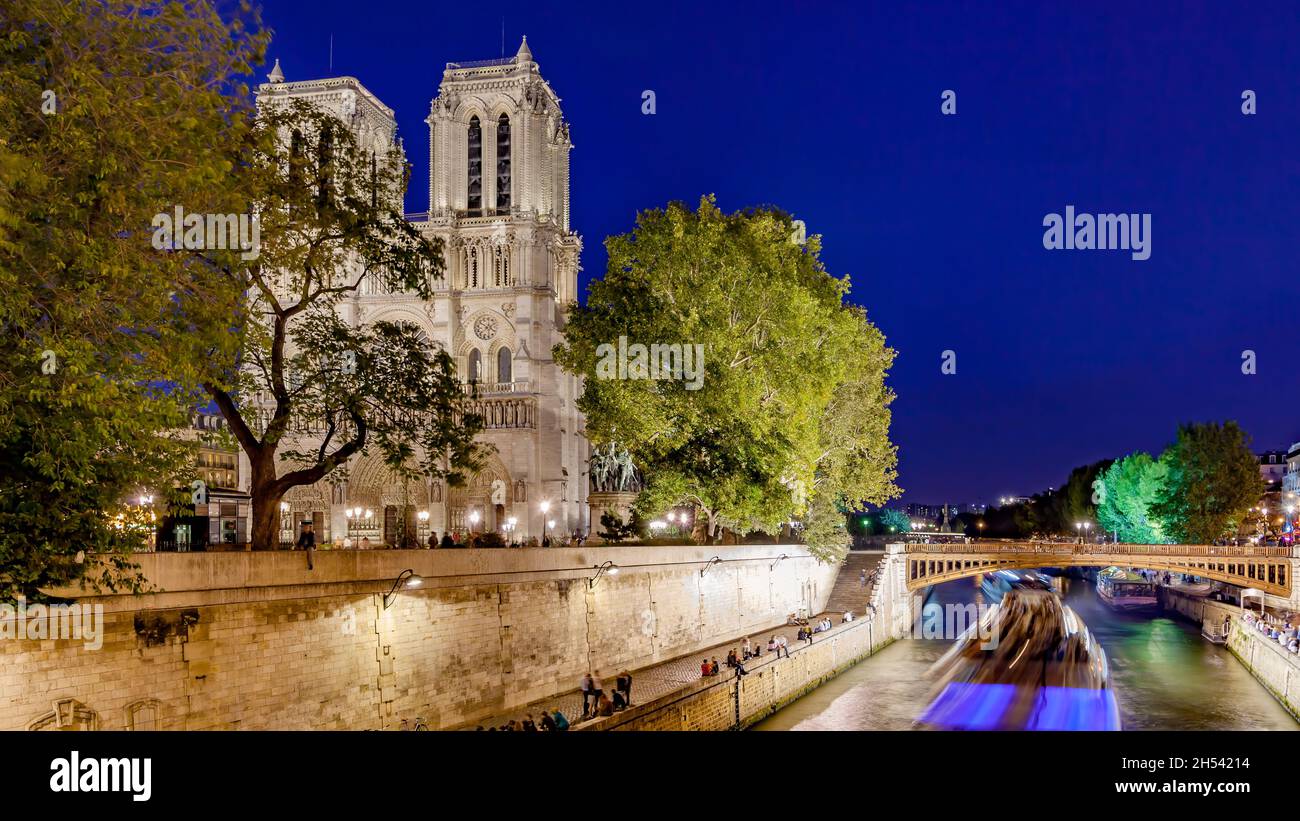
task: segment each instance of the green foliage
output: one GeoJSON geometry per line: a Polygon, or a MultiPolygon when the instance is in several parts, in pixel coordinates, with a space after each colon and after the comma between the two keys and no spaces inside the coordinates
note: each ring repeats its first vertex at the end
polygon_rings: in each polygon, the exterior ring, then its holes
{"type": "MultiPolygon", "coordinates": [[[[249,298],[238,314],[239,367],[212,368],[204,383],[250,461],[254,549],[269,549],[277,543],[278,502],[291,487],[317,482],[341,471],[353,455],[376,450],[394,474],[402,478],[445,477],[453,487],[479,466],[485,449],[474,440],[483,425],[480,416],[463,412],[464,395],[449,353],[434,347],[414,323],[384,321],[358,326],[343,318],[340,304],[368,282],[380,291],[403,292],[428,300],[443,268],[440,246],[419,233],[401,213],[408,171],[395,144],[381,157],[357,144],[351,131],[329,113],[299,100],[265,107],[250,138],[244,183],[261,210],[261,253],[254,263],[240,267],[202,253],[198,257],[249,298]],[[301,447],[294,430],[304,422],[320,423],[320,437],[301,447]]],[[[214,337],[225,331],[219,322],[201,329],[214,337]]]]}
{"type": "Polygon", "coordinates": [[[1158,544],[1166,542],[1163,524],[1151,511],[1164,489],[1169,469],[1168,459],[1154,460],[1148,453],[1136,452],[1114,463],[1105,471],[1097,488],[1097,496],[1101,501],[1097,509],[1098,523],[1102,529],[1117,534],[1120,541],[1141,544],[1158,544]]]}
{"type": "Polygon", "coordinates": [[[587,305],[571,305],[563,343],[554,350],[560,365],[586,378],[580,403],[592,441],[616,441],[626,446],[648,479],[637,509],[654,512],[685,503],[699,509],[708,538],[717,538],[721,528],[774,533],[788,521],[802,518],[806,542],[818,556],[839,556],[847,542],[841,505],[858,509],[896,497],[896,450],[887,438],[893,394],[883,380],[895,354],[861,309],[843,303],[849,281],[829,275],[819,259],[820,239],[811,236],[803,246],[791,241],[793,226],[788,216],[766,208],[726,216],[708,196],[694,212],[679,203],[640,213],[634,232],[607,239],[609,262],[605,277],[592,283],[587,305]],[[600,360],[622,335],[631,343],[701,345],[704,351],[704,376],[699,390],[690,390],[685,380],[601,379],[600,360]]]}
{"type": "Polygon", "coordinates": [[[891,508],[884,508],[877,513],[878,532],[885,534],[896,533],[901,534],[911,532],[911,519],[902,511],[891,508]]]}
{"type": "Polygon", "coordinates": [[[601,538],[610,543],[617,544],[630,538],[634,538],[637,534],[637,528],[632,521],[625,523],[623,519],[614,512],[607,510],[601,513],[600,520],[601,530],[599,534],[601,538]]]}
{"type": "Polygon", "coordinates": [[[229,333],[198,335],[194,323],[230,316],[239,296],[209,269],[152,248],[150,226],[154,215],[181,203],[188,211],[247,212],[229,181],[251,121],[246,87],[240,81],[261,59],[266,38],[255,14],[241,10],[223,17],[209,2],[8,0],[0,16],[0,355],[7,365],[0,377],[0,601],[43,598],[39,590],[84,581],[106,589],[135,589],[139,581],[128,558],[149,528],[117,526],[124,499],[192,479],[193,446],[168,433],[187,426],[200,394],[199,363],[232,361],[236,339],[229,333]],[[101,554],[97,561],[77,561],[82,551],[101,554]]]}
{"type": "Polygon", "coordinates": [[[1177,439],[1162,458],[1168,465],[1167,479],[1151,511],[1163,521],[1165,534],[1176,543],[1206,544],[1232,533],[1264,492],[1265,484],[1259,474],[1257,460],[1249,445],[1249,438],[1234,421],[1223,423],[1188,424],[1180,426],[1177,439]]]}

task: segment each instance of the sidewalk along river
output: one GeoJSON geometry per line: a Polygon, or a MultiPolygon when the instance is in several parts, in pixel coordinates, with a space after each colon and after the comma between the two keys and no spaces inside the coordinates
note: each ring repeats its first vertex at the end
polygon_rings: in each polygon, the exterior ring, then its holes
{"type": "MultiPolygon", "coordinates": [[[[1124,730],[1215,730],[1300,729],[1295,720],[1226,649],[1201,639],[1199,626],[1166,614],[1127,614],[1113,612],[1100,601],[1091,582],[1066,578],[1064,598],[1102,644],[1110,663],[1113,683],[1124,730]]],[[[932,698],[932,683],[924,674],[949,646],[949,641],[904,639],[895,643],[753,727],[757,730],[909,730],[932,698]]],[[[972,580],[964,579],[936,586],[928,601],[941,604],[974,602],[978,592],[972,580]]]]}

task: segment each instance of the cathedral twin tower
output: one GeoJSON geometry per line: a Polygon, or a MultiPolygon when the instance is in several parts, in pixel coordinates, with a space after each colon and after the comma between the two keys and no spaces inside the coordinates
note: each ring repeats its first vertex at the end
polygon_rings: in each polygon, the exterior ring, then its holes
{"type": "MultiPolygon", "coordinates": [[[[421,232],[443,241],[445,273],[432,300],[366,285],[339,307],[345,319],[356,324],[385,320],[413,322],[454,357],[461,378],[479,383],[477,408],[487,423],[481,438],[497,451],[465,488],[449,488],[436,479],[414,488],[395,479],[377,457],[358,456],[350,466],[346,482],[294,488],[286,498],[294,523],[312,519],[319,538],[340,545],[346,540],[393,544],[403,518],[409,533],[506,529],[513,518],[513,538],[540,540],[548,528],[552,537],[587,528],[587,444],[582,416],[576,408],[579,380],[557,368],[549,353],[560,340],[565,306],[576,298],[581,239],[570,230],[569,173],[570,135],[555,93],[542,77],[525,38],[515,57],[447,64],[429,115],[429,212],[406,215],[421,232]]],[[[302,99],[333,113],[352,128],[359,145],[385,152],[397,143],[395,113],[353,77],[286,82],[278,64],[256,93],[259,106],[286,99],[302,99]]]]}

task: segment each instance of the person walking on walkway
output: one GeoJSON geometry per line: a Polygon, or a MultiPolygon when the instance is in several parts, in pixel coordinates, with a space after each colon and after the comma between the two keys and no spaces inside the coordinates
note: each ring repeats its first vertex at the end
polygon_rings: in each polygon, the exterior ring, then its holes
{"type": "Polygon", "coordinates": [[[604,697],[603,686],[600,675],[600,671],[597,669],[592,677],[592,683],[591,687],[593,696],[593,701],[598,702],[603,697],[604,697]]]}
{"type": "Polygon", "coordinates": [[[313,530],[313,522],[305,519],[302,523],[302,530],[295,545],[295,549],[304,549],[307,553],[307,563],[309,571],[314,569],[314,564],[315,536],[313,530]]]}
{"type": "Polygon", "coordinates": [[[592,699],[593,680],[591,672],[587,672],[582,678],[580,684],[580,688],[583,698],[583,708],[582,715],[585,719],[589,713],[589,700],[592,699]]]}
{"type": "Polygon", "coordinates": [[[787,637],[783,634],[777,637],[778,651],[778,659],[780,658],[780,654],[783,650],[786,658],[789,658],[788,641],[787,637]]]}
{"type": "Polygon", "coordinates": [[[860,573],[860,587],[865,588],[867,584],[867,572],[864,568],[860,573]]]}

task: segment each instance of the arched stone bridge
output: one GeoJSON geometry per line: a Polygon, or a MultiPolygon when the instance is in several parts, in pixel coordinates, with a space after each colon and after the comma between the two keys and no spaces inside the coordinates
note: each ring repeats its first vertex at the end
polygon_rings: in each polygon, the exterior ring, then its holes
{"type": "Polygon", "coordinates": [[[1279,597],[1292,598],[1294,565],[1291,548],[1279,547],[1193,545],[1093,544],[1042,542],[974,542],[950,544],[926,544],[910,543],[902,546],[906,559],[906,587],[910,592],[934,584],[1002,569],[1078,566],[1119,566],[1187,573],[1244,587],[1256,588],[1279,597]]]}

